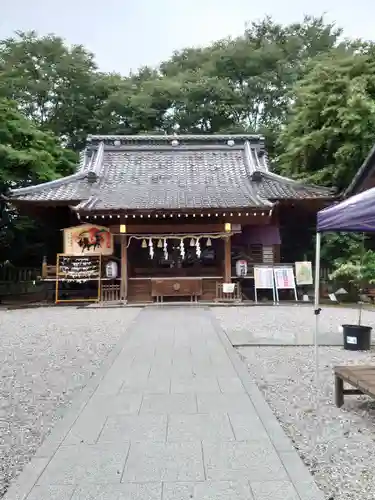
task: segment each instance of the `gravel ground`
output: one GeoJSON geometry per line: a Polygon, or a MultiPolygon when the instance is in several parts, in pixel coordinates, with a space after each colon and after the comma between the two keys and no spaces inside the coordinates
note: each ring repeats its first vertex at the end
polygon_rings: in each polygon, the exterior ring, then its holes
{"type": "MultiPolygon", "coordinates": [[[[337,409],[333,400],[333,377],[332,368],[337,365],[354,364],[375,364],[375,351],[365,352],[344,351],[341,346],[319,347],[319,387],[318,398],[316,393],[314,348],[310,346],[254,346],[237,348],[248,366],[248,370],[258,385],[275,414],[328,499],[333,500],[373,500],[375,496],[375,401],[366,397],[346,396],[344,408],[337,409]]],[[[279,340],[293,336],[309,336],[314,328],[314,317],[311,306],[276,306],[218,308],[212,309],[233,344],[249,337],[249,330],[262,337],[275,337],[279,340]]],[[[330,307],[323,310],[320,319],[320,331],[330,339],[335,332],[342,339],[338,332],[338,326],[344,323],[356,323],[358,315],[356,309],[330,307]]],[[[375,311],[363,311],[363,323],[375,327],[375,311]]]]}
{"type": "Polygon", "coordinates": [[[318,403],[317,407],[315,376],[314,351],[312,347],[291,347],[257,346],[238,348],[239,352],[248,366],[248,370],[257,383],[263,394],[304,461],[309,468],[319,486],[330,500],[373,500],[375,496],[375,402],[367,397],[349,396],[345,397],[345,406],[339,410],[334,404],[332,367],[336,365],[375,363],[375,352],[370,353],[345,351],[339,347],[319,347],[320,362],[318,403]]]}
{"type": "Polygon", "coordinates": [[[0,499],[5,493],[11,480],[20,473],[23,467],[31,458],[56,421],[61,417],[77,391],[81,390],[100,367],[102,363],[132,320],[138,315],[140,309],[78,309],[72,308],[41,308],[10,311],[0,310],[1,337],[0,342],[0,499]]]}
{"type": "MultiPolygon", "coordinates": [[[[253,336],[258,338],[260,344],[264,340],[269,339],[271,343],[282,343],[283,338],[288,345],[295,338],[308,341],[303,343],[313,343],[313,336],[315,328],[315,318],[312,305],[281,305],[277,306],[265,305],[263,306],[237,307],[222,307],[212,308],[212,312],[219,320],[223,328],[234,345],[243,345],[253,336]]],[[[338,341],[342,344],[342,335],[338,333],[338,326],[347,323],[358,323],[358,312],[357,308],[331,307],[324,307],[319,318],[319,340],[321,344],[333,340],[333,346],[338,341]]],[[[362,324],[371,326],[375,329],[375,309],[362,311],[362,324]]]]}

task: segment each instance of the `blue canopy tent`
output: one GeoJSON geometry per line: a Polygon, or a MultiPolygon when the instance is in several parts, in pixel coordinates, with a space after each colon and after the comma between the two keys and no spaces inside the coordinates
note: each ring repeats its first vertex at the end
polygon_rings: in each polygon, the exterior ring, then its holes
{"type": "Polygon", "coordinates": [[[370,232],[375,231],[375,188],[373,188],[349,198],[335,205],[329,207],[318,212],[317,219],[317,229],[318,233],[332,231],[349,231],[370,232]]]}
{"type": "Polygon", "coordinates": [[[315,344],[316,366],[316,376],[318,376],[318,346],[319,316],[320,310],[319,306],[320,272],[320,258],[321,232],[336,232],[340,231],[353,232],[375,232],[375,187],[366,191],[353,196],[341,202],[331,206],[318,212],[317,217],[316,251],[315,268],[315,290],[314,311],[316,319],[314,343],[315,344]]]}

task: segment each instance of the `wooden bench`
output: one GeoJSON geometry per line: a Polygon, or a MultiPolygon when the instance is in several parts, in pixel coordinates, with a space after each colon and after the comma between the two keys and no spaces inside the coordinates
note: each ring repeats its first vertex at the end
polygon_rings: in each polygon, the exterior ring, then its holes
{"type": "Polygon", "coordinates": [[[360,366],[356,365],[354,366],[339,366],[334,368],[335,384],[335,402],[337,407],[341,407],[344,403],[344,395],[367,395],[375,399],[375,366],[367,365],[360,366]],[[355,388],[353,389],[344,389],[344,384],[345,382],[355,388]]]}
{"type": "Polygon", "coordinates": [[[371,288],[366,291],[366,296],[367,296],[369,300],[370,298],[371,303],[374,303],[375,297],[375,288],[371,288]]]}

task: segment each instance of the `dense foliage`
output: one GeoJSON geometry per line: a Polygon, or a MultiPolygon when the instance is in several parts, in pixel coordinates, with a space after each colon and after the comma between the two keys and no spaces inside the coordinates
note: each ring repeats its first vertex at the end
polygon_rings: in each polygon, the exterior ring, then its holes
{"type": "MultiPolygon", "coordinates": [[[[342,42],[341,30],[319,18],[307,18],[300,23],[283,26],[268,18],[251,24],[240,37],[220,40],[205,48],[187,48],[174,54],[157,68],[144,67],[129,75],[105,74],[97,69],[93,55],[81,46],[70,46],[58,36],[51,35],[40,37],[34,32],[27,33],[17,32],[12,38],[0,41],[0,189],[50,179],[71,171],[73,158],[69,150],[80,151],[88,133],[118,134],[179,132],[184,133],[252,132],[265,134],[275,169],[285,175],[309,180],[342,189],[348,184],[372,144],[375,129],[374,86],[375,51],[372,44],[359,41],[342,42]]],[[[6,231],[7,248],[0,244],[0,260],[12,254],[14,224],[21,219],[14,214],[5,225],[3,213],[3,237],[6,231]]],[[[343,247],[341,239],[335,248],[343,247]]]]}
{"type": "MultiPolygon", "coordinates": [[[[347,260],[341,259],[337,259],[334,263],[334,269],[329,278],[333,287],[333,291],[337,291],[339,288],[343,288],[348,293],[343,295],[345,300],[354,301],[365,299],[366,295],[365,296],[366,289],[373,288],[375,281],[375,252],[371,250],[367,250],[362,249],[360,253],[351,255],[347,260]]],[[[359,318],[359,323],[360,321],[361,315],[359,318]]]]}
{"type": "Polygon", "coordinates": [[[294,101],[286,124],[280,136],[280,148],[282,153],[279,159],[280,169],[287,175],[297,178],[307,179],[315,183],[335,187],[341,191],[347,187],[373,144],[375,135],[375,58],[373,52],[358,54],[348,50],[343,51],[337,50],[314,63],[310,70],[294,88],[294,101]]]}
{"type": "MultiPolygon", "coordinates": [[[[9,188],[29,185],[44,181],[52,180],[60,176],[67,175],[73,172],[77,159],[76,154],[68,149],[62,148],[57,138],[49,132],[42,131],[31,121],[26,118],[18,111],[15,103],[4,99],[0,99],[0,195],[5,195],[9,188]]],[[[35,225],[27,217],[19,215],[0,199],[1,218],[0,225],[0,262],[11,259],[16,260],[24,255],[33,253],[32,244],[35,225]]]]}

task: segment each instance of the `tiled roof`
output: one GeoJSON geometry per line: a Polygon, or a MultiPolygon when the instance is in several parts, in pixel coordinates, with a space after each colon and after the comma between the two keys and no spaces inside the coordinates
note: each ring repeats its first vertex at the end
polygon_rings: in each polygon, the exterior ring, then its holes
{"type": "Polygon", "coordinates": [[[249,207],[270,207],[273,201],[280,199],[327,197],[329,191],[313,186],[309,187],[269,172],[263,137],[258,136],[242,135],[213,135],[209,136],[90,136],[76,174],[54,181],[26,188],[13,190],[9,197],[14,200],[28,202],[42,202],[50,205],[63,202],[76,205],[78,209],[84,211],[133,210],[170,210],[249,207]],[[251,178],[254,172],[258,172],[258,179],[251,178]]]}
{"type": "Polygon", "coordinates": [[[329,189],[313,185],[309,185],[280,176],[272,172],[261,173],[262,180],[259,186],[259,190],[261,195],[272,201],[277,200],[309,199],[318,198],[329,198],[333,196],[333,191],[329,189]]]}

